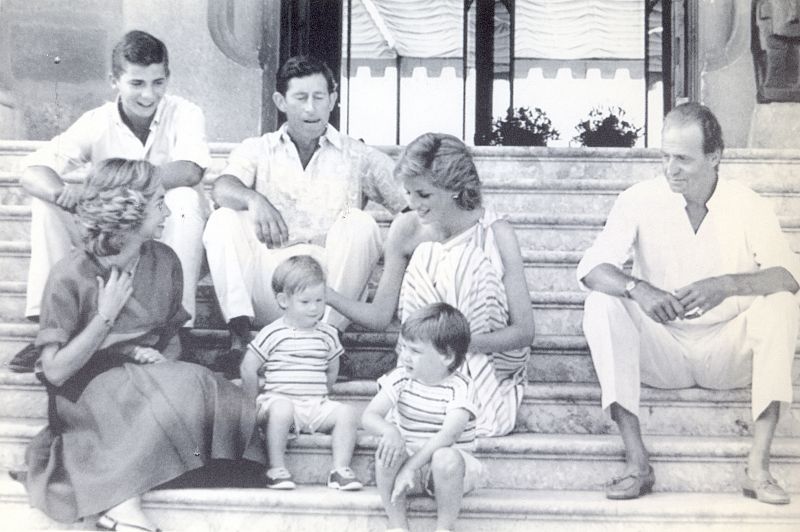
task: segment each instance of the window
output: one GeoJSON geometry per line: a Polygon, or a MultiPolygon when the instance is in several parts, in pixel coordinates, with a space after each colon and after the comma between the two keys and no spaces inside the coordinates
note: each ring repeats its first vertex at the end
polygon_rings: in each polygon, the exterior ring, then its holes
{"type": "Polygon", "coordinates": [[[488,116],[501,117],[510,105],[542,108],[562,135],[550,146],[570,146],[575,126],[594,107],[623,107],[627,118],[646,131],[636,146],[658,145],[662,116],[675,99],[690,92],[691,65],[672,59],[686,57],[687,38],[683,35],[687,14],[682,1],[656,0],[345,0],[343,16],[341,110],[341,129],[372,144],[406,144],[421,133],[433,130],[451,133],[471,143],[489,128],[488,116]]]}

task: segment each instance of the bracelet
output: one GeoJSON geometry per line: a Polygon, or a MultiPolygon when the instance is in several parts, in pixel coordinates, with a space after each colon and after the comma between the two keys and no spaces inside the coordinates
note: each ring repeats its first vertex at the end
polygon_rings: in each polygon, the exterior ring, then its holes
{"type": "Polygon", "coordinates": [[[97,316],[101,318],[106,327],[112,328],[114,324],[114,320],[108,317],[103,314],[98,310],[96,314],[97,314],[97,316]]]}

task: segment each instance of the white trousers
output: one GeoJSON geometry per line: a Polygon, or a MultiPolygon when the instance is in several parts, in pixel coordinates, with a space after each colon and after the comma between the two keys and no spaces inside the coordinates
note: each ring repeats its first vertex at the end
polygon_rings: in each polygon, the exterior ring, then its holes
{"type": "Polygon", "coordinates": [[[633,414],[639,415],[640,382],[658,388],[685,388],[696,386],[712,389],[728,389],[752,386],[752,415],[755,420],[773,401],[792,402],[791,370],[794,358],[800,312],[795,296],[788,292],[756,297],[748,308],[730,321],[714,324],[693,324],[688,321],[663,325],[652,321],[634,301],[592,291],[586,299],[583,326],[602,391],[602,407],[606,409],[615,402],[633,414]]]}
{"type": "MultiPolygon", "coordinates": [[[[247,316],[260,328],[280,317],[282,313],[271,288],[272,275],[277,265],[291,256],[307,254],[318,260],[326,270],[328,285],[348,298],[361,299],[370,275],[382,252],[382,239],[376,222],[369,214],[357,209],[349,209],[346,214],[340,214],[326,235],[325,247],[311,244],[299,244],[272,250],[257,239],[253,222],[247,211],[237,211],[227,208],[219,208],[210,215],[203,237],[210,271],[221,311],[226,321],[238,316],[247,316]]],[[[350,321],[328,307],[324,320],[342,331],[350,321]]]]}
{"type": "MultiPolygon", "coordinates": [[[[207,203],[203,195],[194,188],[178,187],[166,191],[165,201],[172,214],[166,219],[164,231],[160,240],[171,247],[176,253],[181,262],[184,282],[182,304],[192,317],[185,325],[190,327],[194,324],[196,288],[203,256],[202,235],[207,209],[207,203]]],[[[41,301],[48,275],[53,265],[68,254],[72,247],[80,244],[80,233],[74,217],[53,204],[34,198],[31,203],[31,259],[27,287],[26,317],[39,316],[41,301]]]]}

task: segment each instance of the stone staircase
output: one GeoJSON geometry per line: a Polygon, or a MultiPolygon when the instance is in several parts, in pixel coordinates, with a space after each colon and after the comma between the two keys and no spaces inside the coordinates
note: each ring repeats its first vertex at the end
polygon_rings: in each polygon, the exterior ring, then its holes
{"type": "MultiPolygon", "coordinates": [[[[676,530],[800,530],[800,410],[785,408],[773,449],[773,472],[795,495],[795,502],[785,507],[772,507],[741,497],[738,480],[748,448],[751,424],[749,390],[716,391],[642,389],[641,421],[657,476],[656,493],[635,501],[606,501],[602,484],[622,466],[623,449],[614,425],[599,409],[600,392],[581,330],[583,295],[574,278],[575,264],[602,226],[616,195],[633,182],[660,174],[659,152],[651,150],[549,150],[545,148],[477,148],[474,156],[484,183],[487,203],[508,214],[520,238],[537,329],[529,371],[530,380],[514,435],[480,441],[477,456],[487,464],[489,487],[465,498],[459,524],[459,530],[676,530]]],[[[321,486],[330,465],[330,437],[302,436],[290,445],[289,465],[301,485],[296,492],[278,492],[250,487],[171,489],[153,491],[145,497],[146,508],[161,526],[170,530],[310,530],[323,527],[338,530],[381,530],[386,524],[374,483],[372,456],[376,442],[372,437],[360,435],[353,468],[370,486],[360,493],[337,493],[321,486]]],[[[38,143],[6,141],[0,143],[0,363],[33,338],[37,326],[22,319],[29,252],[29,201],[18,185],[19,162],[38,143]]],[[[722,177],[743,180],[772,201],[795,251],[800,251],[800,152],[728,151],[722,177]]],[[[45,391],[31,375],[19,375],[0,369],[0,471],[22,465],[26,443],[46,423],[45,391]]],[[[335,398],[363,408],[374,393],[374,378],[394,365],[393,347],[398,327],[378,334],[351,327],[345,336],[346,351],[335,398]]],[[[28,506],[23,486],[0,475],[0,522],[4,529],[93,528],[91,519],[71,526],[55,523],[28,506]]],[[[189,344],[197,359],[210,362],[224,346],[225,332],[207,276],[198,290],[198,318],[189,344]]],[[[433,529],[435,505],[423,497],[412,502],[412,525],[415,531],[433,529]]],[[[209,183],[218,174],[231,145],[213,145],[214,165],[208,172],[209,183]]],[[[373,212],[385,229],[389,217],[378,209],[373,212]]],[[[390,155],[397,156],[397,148],[386,148],[390,155]]]]}

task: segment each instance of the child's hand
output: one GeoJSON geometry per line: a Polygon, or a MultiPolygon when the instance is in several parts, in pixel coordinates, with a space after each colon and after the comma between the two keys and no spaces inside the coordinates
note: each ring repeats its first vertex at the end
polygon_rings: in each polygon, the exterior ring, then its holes
{"type": "Polygon", "coordinates": [[[393,468],[399,461],[404,458],[406,453],[405,447],[405,443],[398,429],[393,427],[384,432],[377,446],[376,458],[383,468],[393,468]]]}
{"type": "Polygon", "coordinates": [[[407,467],[403,467],[398,473],[395,479],[394,486],[391,496],[391,502],[394,503],[407,492],[413,488],[414,484],[415,472],[407,467]]]}
{"type": "Polygon", "coordinates": [[[139,346],[134,346],[134,347],[131,353],[132,358],[139,364],[151,364],[165,361],[166,359],[159,351],[149,347],[139,346]]]}

